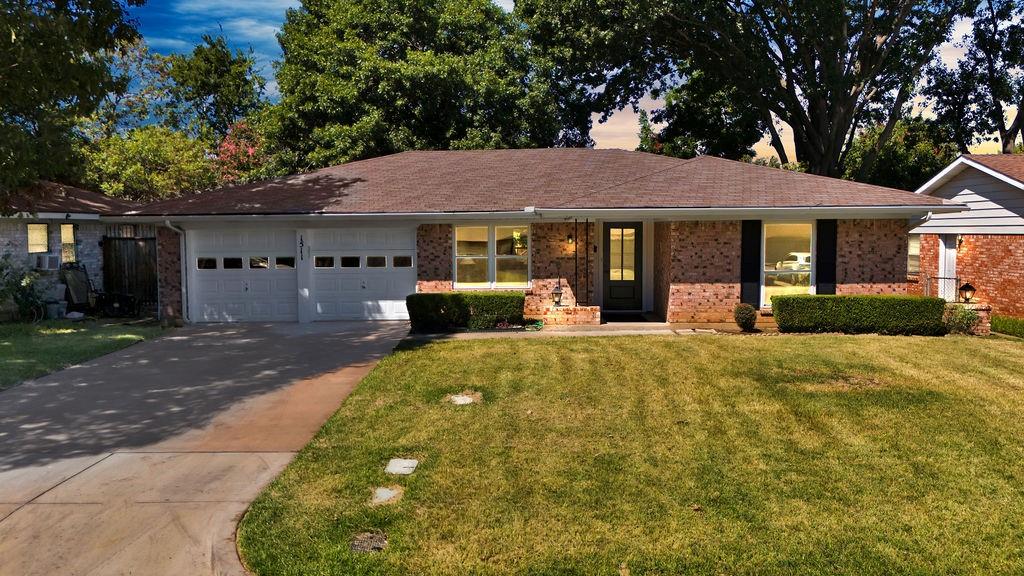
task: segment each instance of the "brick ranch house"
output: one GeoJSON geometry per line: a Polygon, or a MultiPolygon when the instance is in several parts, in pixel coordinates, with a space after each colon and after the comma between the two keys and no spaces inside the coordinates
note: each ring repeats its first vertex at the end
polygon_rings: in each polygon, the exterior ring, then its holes
{"type": "Polygon", "coordinates": [[[539,149],[525,150],[406,152],[148,205],[123,217],[125,221],[158,224],[161,313],[191,322],[234,321],[298,321],[408,318],[404,300],[409,293],[457,290],[522,290],[527,294],[526,314],[555,323],[595,323],[623,314],[645,313],[671,323],[731,322],[734,305],[742,301],[766,308],[773,293],[906,294],[908,231],[929,215],[963,210],[963,206],[936,197],[707,157],[686,160],[621,150],[539,149]],[[561,306],[554,306],[555,287],[562,288],[561,306]]]}
{"type": "Polygon", "coordinates": [[[969,281],[977,290],[976,299],[991,305],[993,314],[1024,317],[1024,155],[962,155],[915,192],[921,195],[959,203],[969,206],[969,211],[934,215],[912,231],[910,238],[910,292],[941,296],[951,300],[955,299],[958,285],[969,281]]]}
{"type": "Polygon", "coordinates": [[[104,217],[123,213],[135,207],[133,204],[75,187],[47,182],[40,182],[15,199],[12,207],[14,213],[6,217],[0,216],[0,255],[9,255],[17,261],[39,270],[45,275],[55,276],[62,263],[75,262],[84,263],[98,289],[103,287],[103,258],[102,241],[107,230],[104,217]]]}

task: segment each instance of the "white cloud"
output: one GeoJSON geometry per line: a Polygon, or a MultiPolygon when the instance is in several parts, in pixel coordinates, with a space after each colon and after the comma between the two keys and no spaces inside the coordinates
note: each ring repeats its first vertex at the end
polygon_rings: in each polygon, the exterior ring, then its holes
{"type": "Polygon", "coordinates": [[[267,21],[248,17],[241,17],[225,20],[221,24],[229,38],[233,40],[244,40],[248,42],[260,43],[269,42],[276,42],[276,35],[280,28],[280,24],[274,25],[267,21]]]}
{"type": "Polygon", "coordinates": [[[495,4],[502,8],[504,11],[511,12],[514,8],[515,0],[493,0],[495,4]]]}
{"type": "Polygon", "coordinates": [[[184,14],[198,14],[214,16],[244,14],[260,15],[277,20],[283,20],[283,14],[286,9],[299,6],[299,0],[179,0],[174,6],[173,11],[184,14]]]}
{"type": "Polygon", "coordinates": [[[163,52],[168,51],[172,52],[185,51],[189,50],[193,47],[193,43],[187,41],[179,38],[159,37],[146,37],[146,42],[150,47],[159,52],[163,52]]]}

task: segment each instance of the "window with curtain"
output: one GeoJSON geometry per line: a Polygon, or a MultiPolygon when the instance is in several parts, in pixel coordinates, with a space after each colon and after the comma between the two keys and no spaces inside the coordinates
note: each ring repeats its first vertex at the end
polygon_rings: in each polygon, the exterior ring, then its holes
{"type": "Polygon", "coordinates": [[[529,225],[497,226],[455,226],[455,280],[457,288],[501,288],[524,287],[529,284],[529,225]]]}
{"type": "Polygon", "coordinates": [[[75,226],[72,224],[61,224],[60,228],[61,250],[61,263],[77,262],[77,252],[75,226]]]}
{"type": "Polygon", "coordinates": [[[49,253],[48,232],[48,224],[27,224],[28,250],[29,254],[42,253],[49,253]]]}
{"type": "Polygon", "coordinates": [[[907,270],[909,275],[920,275],[920,234],[910,234],[908,240],[908,253],[907,270]]]}
{"type": "Polygon", "coordinates": [[[812,285],[811,281],[813,260],[812,248],[813,228],[812,223],[765,223],[763,249],[764,262],[763,283],[763,305],[770,306],[772,295],[807,294],[812,292],[812,285]]]}

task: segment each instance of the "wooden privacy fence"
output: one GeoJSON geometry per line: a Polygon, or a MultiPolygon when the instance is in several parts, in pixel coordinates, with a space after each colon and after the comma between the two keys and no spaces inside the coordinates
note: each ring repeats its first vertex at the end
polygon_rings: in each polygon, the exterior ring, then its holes
{"type": "Polygon", "coordinates": [[[157,255],[155,238],[130,238],[105,236],[103,240],[103,273],[104,291],[113,294],[129,294],[134,296],[137,303],[143,306],[157,303],[157,255]]]}

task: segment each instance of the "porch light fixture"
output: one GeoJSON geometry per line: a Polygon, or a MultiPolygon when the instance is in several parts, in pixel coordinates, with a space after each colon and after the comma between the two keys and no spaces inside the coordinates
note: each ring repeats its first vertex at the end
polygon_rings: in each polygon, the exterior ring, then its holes
{"type": "Polygon", "coordinates": [[[964,303],[969,303],[974,296],[976,291],[976,288],[968,282],[959,287],[959,295],[964,303]]]}
{"type": "Polygon", "coordinates": [[[566,240],[567,244],[572,245],[575,243],[575,239],[573,235],[574,234],[569,234],[566,240]]]}
{"type": "Polygon", "coordinates": [[[559,277],[556,287],[552,290],[552,295],[555,307],[560,307],[562,304],[562,298],[563,292],[559,277]]]}

